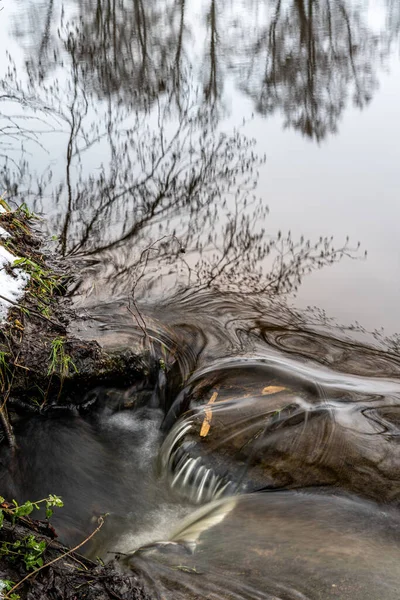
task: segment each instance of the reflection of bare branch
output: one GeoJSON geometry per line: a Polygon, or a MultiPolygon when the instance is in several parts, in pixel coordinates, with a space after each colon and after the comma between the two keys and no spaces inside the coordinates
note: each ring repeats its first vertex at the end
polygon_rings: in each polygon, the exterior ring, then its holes
{"type": "MultiPolygon", "coordinates": [[[[12,140],[19,143],[24,142],[32,142],[46,152],[48,151],[42,143],[40,138],[44,135],[51,133],[60,133],[61,129],[54,127],[49,127],[48,120],[33,114],[29,115],[19,114],[8,114],[0,113],[0,120],[6,124],[0,126],[0,145],[6,145],[8,140],[12,140]],[[41,125],[43,124],[48,126],[44,129],[32,128],[36,125],[41,125]]],[[[15,95],[12,102],[19,102],[20,105],[29,106],[23,94],[18,99],[15,95]]],[[[10,148],[15,148],[15,144],[9,144],[10,148]]],[[[36,103],[31,109],[37,110],[36,103]]]]}
{"type": "Polygon", "coordinates": [[[78,210],[79,218],[74,220],[79,232],[70,250],[72,254],[83,253],[88,254],[111,249],[134,238],[147,227],[160,224],[163,219],[195,206],[196,214],[200,212],[222,195],[222,185],[227,193],[237,185],[237,190],[252,189],[255,183],[251,181],[252,163],[256,163],[255,157],[246,156],[253,143],[237,135],[229,137],[216,133],[215,125],[206,111],[198,111],[192,101],[190,89],[187,88],[185,104],[181,109],[176,127],[171,133],[168,99],[158,107],[158,129],[154,130],[136,116],[130,128],[121,127],[123,119],[113,114],[113,126],[108,135],[114,165],[108,174],[104,171],[96,182],[91,178],[86,182],[79,182],[74,192],[76,199],[71,206],[72,211],[78,210]],[[118,232],[114,239],[105,239],[103,231],[100,246],[94,236],[101,219],[110,218],[115,213],[126,214],[123,232],[118,232]],[[248,164],[248,175],[242,167],[248,164]],[[85,210],[90,205],[90,211],[85,210]]]}
{"type": "Polygon", "coordinates": [[[219,56],[219,42],[217,9],[215,0],[210,0],[210,7],[207,16],[207,23],[209,30],[209,35],[210,41],[208,54],[207,58],[209,62],[208,73],[208,81],[206,82],[204,92],[205,98],[210,104],[214,106],[221,95],[218,64],[219,56]]]}
{"type": "Polygon", "coordinates": [[[68,200],[64,223],[60,237],[62,252],[65,256],[67,244],[68,230],[71,217],[73,199],[73,195],[71,177],[71,165],[77,138],[82,126],[82,122],[87,113],[88,107],[87,98],[83,88],[81,91],[81,110],[77,110],[79,87],[78,64],[76,60],[76,56],[74,50],[75,44],[74,40],[71,36],[68,41],[71,49],[72,67],[72,77],[73,95],[71,104],[69,108],[69,115],[70,133],[67,146],[66,167],[66,180],[68,200]]]}
{"type": "Polygon", "coordinates": [[[3,151],[0,155],[5,161],[1,171],[1,184],[10,197],[16,194],[27,173],[27,157],[39,148],[48,154],[48,150],[43,142],[43,136],[50,134],[60,133],[62,120],[60,114],[51,110],[49,106],[33,94],[33,90],[27,90],[17,79],[15,66],[10,59],[10,64],[7,76],[0,80],[0,101],[2,108],[0,115],[0,147],[3,151]]]}
{"type": "MultiPolygon", "coordinates": [[[[135,265],[130,265],[129,270],[134,268],[135,278],[128,300],[128,310],[134,318],[137,324],[144,334],[144,339],[148,339],[148,335],[145,320],[140,310],[136,301],[135,294],[137,288],[140,282],[146,275],[147,267],[150,260],[150,256],[153,251],[157,251],[157,246],[161,245],[163,241],[168,240],[168,242],[175,241],[178,245],[182,253],[184,251],[179,240],[174,236],[166,235],[155,241],[151,245],[144,249],[140,255],[139,259],[135,265]],[[132,303],[136,312],[135,313],[132,309],[131,305],[132,303]]],[[[119,278],[124,272],[126,273],[127,269],[125,266],[124,271],[120,271],[118,274],[119,278]]]]}
{"type": "Polygon", "coordinates": [[[200,289],[213,289],[221,291],[234,291],[242,294],[261,295],[265,294],[282,296],[297,290],[305,275],[340,261],[343,257],[356,258],[359,246],[353,249],[347,240],[343,246],[335,249],[332,239],[321,238],[314,244],[301,238],[297,243],[293,241],[290,232],[284,239],[281,233],[265,242],[266,235],[263,229],[257,231],[256,224],[261,217],[260,209],[256,209],[251,220],[246,214],[237,215],[229,220],[222,236],[223,247],[216,248],[211,256],[206,251],[196,266],[196,281],[191,286],[200,289]]]}
{"type": "MultiPolygon", "coordinates": [[[[334,133],[350,92],[354,89],[353,100],[361,109],[370,99],[377,85],[373,67],[381,57],[377,46],[387,53],[388,49],[384,33],[378,38],[363,21],[361,13],[346,2],[333,3],[329,0],[318,2],[314,0],[295,0],[284,8],[278,0],[270,21],[257,23],[258,34],[248,37],[256,40],[250,45],[244,44],[245,51],[239,64],[238,75],[241,80],[241,88],[252,97],[259,112],[266,115],[279,110],[283,113],[286,127],[293,127],[312,139],[321,140],[329,133],[334,133]]],[[[229,44],[229,49],[232,53],[241,45],[232,40],[229,44]]]]}
{"type": "MultiPolygon", "coordinates": [[[[275,0],[270,12],[260,15],[260,3],[247,2],[248,11],[241,20],[237,19],[236,3],[219,3],[209,0],[204,5],[204,20],[207,28],[201,72],[197,76],[203,80],[204,97],[217,110],[223,102],[224,79],[229,67],[234,71],[238,85],[253,99],[256,110],[265,115],[281,111],[286,125],[318,141],[336,131],[341,116],[350,98],[358,107],[365,107],[377,87],[375,68],[380,58],[388,54],[391,41],[399,34],[400,26],[398,3],[387,0],[387,28],[378,35],[374,34],[360,8],[345,0],[334,2],[330,0],[292,0],[287,3],[275,0]]],[[[69,27],[75,41],[77,59],[82,68],[86,89],[92,89],[100,100],[115,97],[128,106],[148,110],[172,88],[178,108],[181,102],[181,81],[185,79],[193,61],[191,43],[194,27],[188,16],[186,0],[166,0],[162,3],[137,0],[86,0],[86,4],[76,3],[79,16],[69,27]]],[[[51,0],[41,8],[40,21],[46,25],[29,32],[29,51],[36,50],[28,61],[30,74],[42,82],[55,66],[65,60],[63,42],[54,33],[57,27],[49,27],[49,20],[57,18],[51,0]]],[[[60,31],[66,25],[61,21],[60,31]]]]}
{"type": "MultiPolygon", "coordinates": [[[[39,84],[33,76],[25,89],[14,84],[21,104],[37,111],[37,116],[51,115],[66,128],[65,145],[65,175],[53,194],[57,212],[53,222],[61,233],[61,251],[90,261],[89,270],[119,293],[130,292],[134,303],[139,295],[165,277],[174,280],[173,285],[184,286],[189,282],[196,289],[232,290],[255,294],[285,294],[295,290],[306,273],[354,254],[347,243],[337,251],[330,240],[322,239],[315,244],[304,240],[296,243],[290,237],[270,236],[265,229],[267,206],[253,196],[258,177],[257,169],[262,162],[254,152],[254,140],[249,140],[237,130],[228,135],[218,128],[215,111],[199,104],[192,80],[180,76],[179,110],[175,115],[171,109],[176,92],[163,82],[163,95],[150,91],[146,101],[135,104],[132,94],[128,97],[121,81],[117,87],[109,72],[91,73],[91,67],[103,65],[104,55],[98,60],[77,24],[65,23],[60,31],[59,44],[68,55],[65,83],[39,84]],[[95,150],[102,157],[100,166],[86,173],[81,154],[95,150]],[[102,78],[103,103],[98,100],[99,90],[89,85],[94,76],[102,78]]],[[[273,46],[273,65],[268,73],[274,101],[299,67],[307,66],[306,86],[296,90],[291,109],[302,111],[304,99],[309,112],[289,116],[311,130],[318,119],[319,59],[324,63],[322,77],[331,77],[327,70],[330,64],[320,52],[316,18],[321,16],[313,1],[296,0],[301,52],[297,58],[287,58],[284,41],[293,31],[279,0],[268,39],[273,46]]],[[[104,0],[99,0],[95,23],[104,39],[101,48],[107,54],[110,42],[117,53],[129,32],[118,24],[124,14],[104,10],[104,0]]],[[[136,23],[141,32],[141,50],[146,72],[149,67],[149,23],[147,3],[135,2],[136,23]]],[[[212,79],[216,77],[219,45],[216,3],[211,0],[210,9],[212,79]]],[[[343,57],[335,41],[335,56],[343,57]]],[[[186,4],[181,1],[175,4],[183,11],[186,4]]],[[[338,15],[332,16],[332,29],[338,15]]]]}

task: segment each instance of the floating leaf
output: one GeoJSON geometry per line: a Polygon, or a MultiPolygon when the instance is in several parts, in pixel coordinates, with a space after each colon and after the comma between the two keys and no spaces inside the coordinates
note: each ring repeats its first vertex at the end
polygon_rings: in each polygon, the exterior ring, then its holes
{"type": "Polygon", "coordinates": [[[211,397],[205,409],[205,415],[200,432],[200,437],[206,437],[209,432],[212,418],[212,408],[209,406],[215,402],[218,396],[218,392],[214,392],[211,397]]]}
{"type": "Polygon", "coordinates": [[[265,386],[262,391],[262,395],[270,395],[278,393],[286,390],[288,388],[286,388],[282,386],[265,386]]]}

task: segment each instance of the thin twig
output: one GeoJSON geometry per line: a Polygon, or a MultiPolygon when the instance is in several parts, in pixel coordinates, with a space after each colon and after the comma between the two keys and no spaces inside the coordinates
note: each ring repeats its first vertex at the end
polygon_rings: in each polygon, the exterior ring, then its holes
{"type": "Polygon", "coordinates": [[[5,597],[5,599],[9,598],[11,594],[27,580],[31,577],[36,574],[43,569],[50,566],[56,562],[75,552],[79,549],[93,537],[102,527],[104,523],[104,519],[101,515],[99,518],[99,524],[97,528],[86,538],[76,546],[63,554],[59,556],[35,570],[27,575],[12,588],[5,597]]]}
{"type": "Polygon", "coordinates": [[[9,445],[12,450],[16,448],[16,442],[11,423],[9,421],[7,410],[4,402],[0,410],[0,417],[9,445]]]}
{"type": "MultiPolygon", "coordinates": [[[[14,369],[11,374],[11,380],[8,382],[8,386],[4,393],[4,399],[2,404],[0,408],[0,411],[2,411],[6,405],[8,399],[10,395],[11,390],[15,375],[15,369],[14,369]]],[[[20,349],[15,357],[13,357],[14,362],[19,360],[20,353],[20,349]]],[[[7,343],[10,351],[10,354],[13,355],[8,338],[6,338],[7,343]]],[[[12,427],[11,425],[10,423],[10,427],[12,427]]],[[[10,363],[13,364],[15,363],[10,363]]]]}

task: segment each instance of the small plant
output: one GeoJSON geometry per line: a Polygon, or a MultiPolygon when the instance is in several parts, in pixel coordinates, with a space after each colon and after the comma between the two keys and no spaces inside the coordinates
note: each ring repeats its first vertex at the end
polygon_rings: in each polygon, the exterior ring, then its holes
{"type": "MultiPolygon", "coordinates": [[[[43,559],[43,555],[46,549],[46,542],[39,540],[32,534],[14,542],[9,542],[3,541],[0,547],[0,556],[5,557],[12,563],[23,563],[27,571],[31,570],[34,571],[42,567],[44,563],[43,559]]],[[[45,505],[46,513],[46,519],[52,516],[54,507],[63,507],[62,499],[54,494],[47,497],[35,502],[28,501],[20,505],[14,499],[11,505],[6,503],[4,498],[0,496],[0,528],[3,526],[4,516],[6,514],[11,517],[13,524],[17,518],[22,518],[32,513],[34,509],[39,510],[41,504],[45,505]]],[[[20,596],[12,591],[17,586],[14,582],[4,579],[0,579],[0,598],[5,598],[8,600],[19,600],[20,596]]]]}
{"type": "MultiPolygon", "coordinates": [[[[1,506],[0,511],[0,529],[2,526],[4,518],[4,513],[12,517],[14,523],[16,518],[20,518],[29,515],[35,509],[39,510],[41,504],[45,504],[46,512],[46,518],[50,518],[52,516],[53,512],[52,508],[57,507],[63,507],[63,503],[61,498],[55,495],[50,494],[49,496],[40,500],[34,502],[28,501],[21,505],[20,505],[13,499],[13,505],[1,506]]],[[[0,505],[4,504],[6,499],[0,496],[0,505]]]]}
{"type": "Polygon", "coordinates": [[[51,312],[49,306],[44,303],[40,301],[38,303],[38,307],[37,307],[40,313],[44,316],[48,318],[51,316],[51,312]]]}
{"type": "Polygon", "coordinates": [[[10,562],[15,563],[23,562],[26,570],[34,570],[42,566],[43,566],[43,555],[46,549],[46,542],[37,540],[34,535],[29,535],[24,538],[15,542],[3,542],[0,548],[0,555],[6,557],[10,562]]]}
{"type": "Polygon", "coordinates": [[[5,579],[0,579],[0,598],[4,597],[3,593],[6,592],[6,596],[7,600],[20,600],[20,595],[15,593],[8,594],[15,585],[15,582],[5,579]]]}
{"type": "Polygon", "coordinates": [[[10,215],[12,224],[16,227],[25,230],[29,233],[24,224],[23,221],[38,219],[37,215],[29,209],[28,205],[24,202],[15,209],[12,209],[8,203],[3,199],[5,198],[0,197],[0,207],[2,207],[4,213],[10,215]]]}
{"type": "Polygon", "coordinates": [[[30,232],[28,227],[21,219],[17,217],[13,217],[10,225],[17,230],[19,230],[24,234],[29,236],[30,232]]]}
{"type": "Polygon", "coordinates": [[[11,208],[7,202],[0,196],[0,206],[7,212],[11,212],[11,208]]]}
{"type": "Polygon", "coordinates": [[[78,369],[69,354],[65,350],[65,338],[61,337],[57,337],[51,341],[51,345],[50,358],[49,356],[50,363],[48,371],[48,375],[51,375],[55,373],[59,374],[62,380],[69,375],[71,368],[77,373],[78,369]]]}
{"type": "MultiPolygon", "coordinates": [[[[4,556],[12,562],[16,562],[21,561],[29,573],[16,583],[5,579],[0,579],[0,599],[9,600],[19,600],[20,596],[14,591],[32,577],[36,577],[39,571],[50,566],[77,551],[92,538],[102,527],[104,523],[104,519],[107,514],[99,517],[97,526],[92,533],[77,545],[44,564],[43,556],[46,549],[46,542],[37,540],[34,535],[29,535],[15,542],[3,542],[0,548],[0,556],[4,556]]],[[[3,523],[4,513],[11,515],[12,519],[23,517],[31,513],[34,508],[39,509],[39,504],[45,503],[46,509],[46,516],[49,518],[52,514],[52,507],[62,507],[63,505],[61,498],[55,495],[49,495],[47,498],[34,502],[29,501],[20,506],[14,499],[12,505],[8,503],[0,496],[0,507],[3,523]]]]}
{"type": "Polygon", "coordinates": [[[13,263],[13,268],[22,268],[30,275],[31,279],[30,285],[31,291],[35,293],[35,295],[48,297],[53,295],[60,287],[59,278],[53,274],[50,271],[43,268],[36,262],[28,258],[18,258],[13,263]]]}
{"type": "Polygon", "coordinates": [[[26,219],[36,219],[38,218],[33,211],[32,212],[24,201],[16,210],[15,213],[22,212],[26,219]]]}

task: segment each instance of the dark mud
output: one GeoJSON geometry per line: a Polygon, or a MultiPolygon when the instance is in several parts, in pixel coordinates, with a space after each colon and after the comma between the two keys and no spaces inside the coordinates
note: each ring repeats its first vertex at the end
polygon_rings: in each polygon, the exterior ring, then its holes
{"type": "MultiPolygon", "coordinates": [[[[51,565],[31,575],[15,592],[28,600],[41,600],[46,597],[55,600],[150,600],[134,574],[123,573],[116,562],[104,566],[100,563],[96,563],[77,553],[70,550],[57,541],[54,529],[46,522],[34,521],[25,517],[14,525],[9,520],[5,520],[1,532],[1,542],[15,542],[33,534],[38,541],[45,540],[47,547],[43,557],[46,564],[53,561],[51,565]]],[[[0,557],[0,578],[17,582],[27,575],[23,567],[11,564],[5,557],[0,557]]]]}
{"type": "Polygon", "coordinates": [[[37,412],[49,403],[64,404],[73,403],[95,385],[106,383],[126,387],[150,373],[150,360],[143,348],[123,347],[106,350],[95,338],[83,340],[70,332],[71,325],[79,321],[81,330],[90,328],[91,315],[87,312],[79,316],[72,306],[67,289],[73,285],[77,268],[53,253],[48,243],[44,242],[38,226],[38,221],[18,209],[0,214],[0,224],[12,235],[7,241],[8,250],[27,260],[26,267],[31,276],[24,298],[18,305],[12,305],[7,322],[0,326],[0,351],[4,353],[6,361],[4,380],[1,391],[4,395],[9,409],[25,410],[29,413],[37,412]],[[61,340],[64,354],[69,362],[65,366],[60,359],[52,362],[52,345],[55,340],[61,340]]]}
{"type": "MultiPolygon", "coordinates": [[[[6,453],[11,463],[17,459],[19,447],[14,432],[21,420],[32,419],[33,424],[58,414],[79,415],[104,409],[100,394],[86,392],[96,387],[106,384],[116,389],[134,388],[138,397],[156,386],[157,372],[149,355],[141,345],[106,349],[95,339],[81,339],[70,332],[70,327],[79,322],[79,329],[90,329],[91,316],[87,313],[78,315],[71,302],[66,289],[74,283],[74,272],[70,265],[50,251],[32,215],[18,209],[0,214],[0,225],[12,235],[7,240],[7,247],[14,255],[25,259],[27,268],[32,270],[30,282],[20,303],[11,305],[6,323],[0,324],[0,351],[5,360],[0,381],[1,417],[0,438],[9,447],[6,453]],[[51,354],[55,340],[61,340],[64,362],[51,354]]],[[[55,600],[107,600],[111,599],[150,600],[133,574],[123,574],[115,561],[106,566],[101,562],[96,563],[73,552],[57,541],[57,534],[49,522],[35,521],[25,516],[14,524],[6,514],[3,526],[0,530],[0,543],[15,543],[33,534],[37,541],[46,541],[46,550],[43,556],[44,563],[49,565],[33,573],[14,592],[29,600],[48,598],[55,600]]],[[[21,583],[27,574],[23,564],[13,564],[5,554],[0,552],[0,578],[21,583]]]]}

